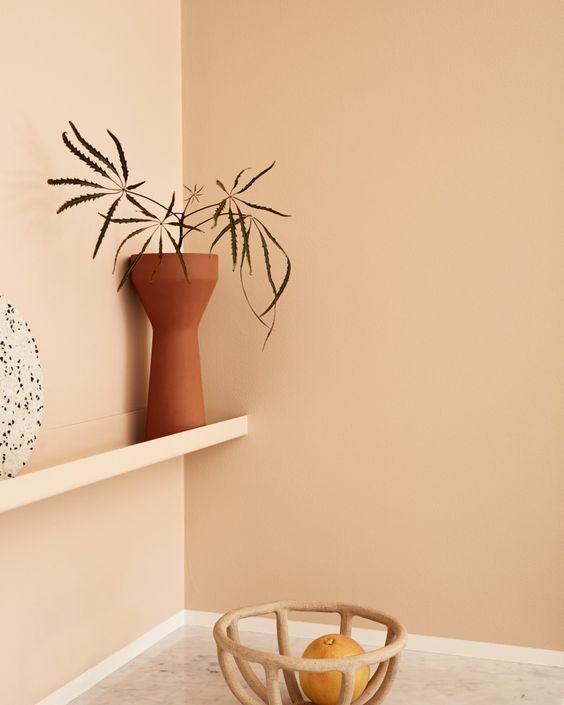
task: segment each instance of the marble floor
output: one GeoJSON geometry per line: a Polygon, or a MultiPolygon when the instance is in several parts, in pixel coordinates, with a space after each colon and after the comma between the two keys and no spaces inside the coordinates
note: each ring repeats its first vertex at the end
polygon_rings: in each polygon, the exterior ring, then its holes
{"type": "MultiPolygon", "coordinates": [[[[389,696],[384,702],[388,705],[564,705],[564,669],[535,666],[415,652],[404,652],[400,673],[389,696]]],[[[238,705],[225,684],[218,665],[211,631],[207,628],[188,626],[178,630],[110,676],[88,692],[73,701],[73,705],[238,705]]],[[[244,634],[244,642],[263,648],[274,649],[273,636],[244,634]]],[[[293,653],[301,653],[309,641],[304,639],[294,639],[291,644],[293,653]]]]}

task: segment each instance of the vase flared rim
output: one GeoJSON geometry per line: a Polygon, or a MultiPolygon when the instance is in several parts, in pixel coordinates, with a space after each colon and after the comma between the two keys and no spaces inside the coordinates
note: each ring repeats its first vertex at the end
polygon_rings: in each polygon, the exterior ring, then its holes
{"type": "MultiPolygon", "coordinates": [[[[207,260],[214,261],[218,260],[218,254],[198,253],[183,253],[184,259],[191,259],[201,261],[207,260]]],[[[178,254],[174,252],[167,252],[162,254],[163,261],[178,258],[178,254]]],[[[160,254],[151,252],[149,253],[146,252],[142,254],[142,259],[158,259],[159,255],[160,254]]],[[[130,261],[134,260],[139,254],[134,254],[130,256],[130,261]]]]}
{"type": "MultiPolygon", "coordinates": [[[[132,277],[137,286],[144,278],[150,278],[155,271],[154,281],[166,279],[184,279],[184,271],[179,262],[177,253],[163,253],[161,263],[158,265],[159,253],[144,253],[132,273],[132,277]]],[[[195,280],[204,279],[217,280],[218,272],[218,255],[205,253],[183,253],[189,280],[195,280]]],[[[133,254],[129,261],[133,260],[138,256],[133,254]]]]}

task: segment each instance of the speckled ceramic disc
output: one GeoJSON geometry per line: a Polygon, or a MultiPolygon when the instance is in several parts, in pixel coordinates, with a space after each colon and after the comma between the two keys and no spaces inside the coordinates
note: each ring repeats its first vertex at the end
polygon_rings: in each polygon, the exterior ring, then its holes
{"type": "Polygon", "coordinates": [[[29,326],[16,309],[4,296],[0,294],[0,480],[15,476],[25,464],[31,455],[40,428],[43,408],[43,395],[42,376],[37,345],[31,333],[29,326]]]}

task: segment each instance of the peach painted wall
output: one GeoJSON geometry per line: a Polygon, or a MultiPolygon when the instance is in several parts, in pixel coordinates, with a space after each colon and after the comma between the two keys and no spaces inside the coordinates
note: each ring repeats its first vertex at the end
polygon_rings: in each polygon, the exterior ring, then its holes
{"type": "Polygon", "coordinates": [[[559,0],[359,0],[185,1],[183,18],[185,179],[211,184],[244,168],[279,161],[257,196],[295,215],[282,232],[295,267],[291,285],[279,308],[277,330],[266,351],[261,353],[262,333],[245,307],[225,250],[220,283],[206,317],[203,351],[208,405],[212,415],[251,414],[252,432],[244,443],[187,460],[187,603],[190,608],[215,611],[276,598],[341,599],[377,606],[398,615],[414,633],[555,649],[564,649],[563,561],[564,429],[564,83],[564,4],[559,0]]]}
{"type": "MultiPolygon", "coordinates": [[[[178,0],[101,0],[96,4],[34,0],[25,3],[3,2],[0,11],[0,63],[2,67],[2,110],[0,116],[0,204],[2,215],[0,242],[0,292],[7,295],[29,320],[41,350],[46,390],[44,429],[33,462],[34,467],[71,455],[121,443],[132,431],[130,420],[145,403],[147,363],[147,330],[142,312],[131,293],[116,295],[116,281],[111,274],[112,245],[109,241],[94,264],[91,259],[94,229],[99,221],[95,208],[54,214],[65,193],[46,186],[47,177],[84,173],[62,146],[60,135],[70,117],[93,139],[105,143],[104,130],[107,126],[123,138],[130,159],[130,170],[164,198],[181,180],[180,9],[178,0]]],[[[183,539],[184,521],[182,460],[177,460],[0,515],[0,704],[30,705],[183,608],[183,539]]]]}

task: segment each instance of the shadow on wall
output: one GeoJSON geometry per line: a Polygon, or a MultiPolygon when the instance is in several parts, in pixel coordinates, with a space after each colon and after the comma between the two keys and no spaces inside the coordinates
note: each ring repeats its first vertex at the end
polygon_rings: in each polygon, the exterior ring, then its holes
{"type": "MultiPolygon", "coordinates": [[[[1,233],[7,255],[0,263],[0,291],[11,297],[29,321],[38,343],[45,372],[46,409],[44,429],[135,410],[145,406],[149,363],[150,327],[133,289],[128,287],[118,294],[116,290],[119,279],[111,274],[115,249],[110,241],[92,263],[92,253],[99,216],[94,208],[90,213],[69,212],[64,218],[55,215],[61,199],[47,184],[47,177],[58,172],[66,173],[70,167],[67,154],[54,150],[62,125],[45,122],[39,131],[31,116],[20,116],[9,120],[6,158],[0,168],[0,209],[11,230],[1,233]],[[90,408],[97,397],[87,393],[88,388],[98,389],[99,408],[90,408]],[[115,396],[110,405],[103,399],[103,386],[115,396]],[[72,412],[73,405],[80,410],[78,414],[72,412]],[[61,380],[55,388],[53,380],[61,380]],[[85,398],[89,401],[86,413],[85,398]]],[[[128,256],[124,251],[122,268],[128,256]]]]}
{"type": "MultiPolygon", "coordinates": [[[[135,335],[127,335],[125,345],[125,366],[126,376],[124,388],[123,408],[134,409],[139,402],[140,393],[139,386],[143,385],[143,394],[146,402],[150,363],[150,349],[152,337],[152,332],[150,324],[138,297],[134,291],[130,281],[116,296],[121,312],[124,324],[128,326],[130,331],[135,331],[135,335]]],[[[124,274],[127,262],[126,258],[117,269],[115,277],[116,285],[124,274]]]]}

